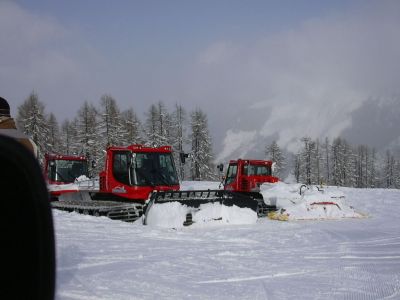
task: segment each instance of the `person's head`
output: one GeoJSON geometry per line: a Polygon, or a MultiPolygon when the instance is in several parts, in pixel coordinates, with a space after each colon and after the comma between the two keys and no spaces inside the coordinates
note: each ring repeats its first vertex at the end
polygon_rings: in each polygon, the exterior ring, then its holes
{"type": "Polygon", "coordinates": [[[0,97],[0,117],[4,116],[9,117],[10,117],[10,107],[8,103],[4,98],[0,97]]]}

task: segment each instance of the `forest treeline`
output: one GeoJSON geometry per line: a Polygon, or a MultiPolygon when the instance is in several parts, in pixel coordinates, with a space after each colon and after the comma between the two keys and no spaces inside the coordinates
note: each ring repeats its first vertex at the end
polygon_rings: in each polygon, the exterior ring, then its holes
{"type": "Polygon", "coordinates": [[[125,146],[133,144],[141,144],[149,146],[158,146],[169,145],[173,146],[175,163],[181,180],[185,179],[198,180],[215,180],[216,176],[213,161],[212,141],[208,126],[207,116],[200,108],[188,113],[182,105],[176,104],[170,112],[162,101],[150,106],[142,121],[133,108],[121,111],[116,101],[112,96],[107,94],[103,95],[97,106],[85,100],[74,118],[65,120],[60,125],[54,113],[46,113],[45,105],[41,102],[37,93],[32,92],[18,109],[16,120],[18,128],[31,137],[38,147],[39,161],[43,161],[44,153],[57,153],[69,155],[86,155],[90,161],[96,161],[97,166],[90,170],[93,175],[97,174],[103,167],[105,150],[108,146],[125,146]],[[184,166],[179,158],[180,152],[190,152],[190,158],[184,166]]]}
{"type": "Polygon", "coordinates": [[[383,153],[378,153],[375,149],[365,145],[351,145],[346,139],[338,137],[331,141],[327,138],[322,142],[318,139],[313,140],[309,137],[303,137],[301,140],[301,145],[300,149],[297,153],[288,155],[291,158],[286,159],[282,151],[275,141],[266,147],[266,156],[277,163],[276,174],[289,173],[297,183],[318,184],[363,188],[400,188],[400,159],[395,154],[388,150],[383,153]]]}
{"type": "MultiPolygon", "coordinates": [[[[31,137],[38,147],[39,158],[42,162],[45,153],[53,153],[86,155],[91,160],[97,161],[97,166],[91,171],[94,176],[103,168],[105,149],[109,146],[125,146],[133,144],[141,144],[149,146],[171,145],[173,147],[175,163],[181,180],[216,180],[220,176],[215,169],[212,140],[208,125],[207,115],[199,107],[190,113],[180,104],[176,103],[172,109],[168,109],[162,101],[151,105],[143,117],[139,118],[135,110],[131,108],[121,111],[115,99],[109,94],[104,94],[96,105],[85,100],[74,118],[65,120],[60,124],[53,113],[47,113],[45,107],[36,93],[32,92],[18,109],[16,120],[18,128],[31,137]],[[178,155],[183,152],[191,154],[186,164],[182,164],[178,155]]],[[[308,137],[302,137],[300,151],[294,154],[285,153],[275,141],[265,147],[265,158],[276,162],[275,174],[281,178],[290,174],[295,181],[307,184],[320,184],[364,188],[400,188],[400,159],[388,150],[382,154],[366,145],[352,145],[344,139],[339,137],[331,141],[327,138],[321,142],[319,139],[314,140],[308,137]]]]}

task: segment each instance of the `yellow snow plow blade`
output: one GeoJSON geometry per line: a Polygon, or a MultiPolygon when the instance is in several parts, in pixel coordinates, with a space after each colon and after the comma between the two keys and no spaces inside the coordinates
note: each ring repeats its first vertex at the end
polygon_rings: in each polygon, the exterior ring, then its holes
{"type": "Polygon", "coordinates": [[[288,221],[289,220],[289,216],[287,214],[279,212],[280,211],[276,211],[268,213],[268,218],[272,220],[284,221],[288,221]]]}

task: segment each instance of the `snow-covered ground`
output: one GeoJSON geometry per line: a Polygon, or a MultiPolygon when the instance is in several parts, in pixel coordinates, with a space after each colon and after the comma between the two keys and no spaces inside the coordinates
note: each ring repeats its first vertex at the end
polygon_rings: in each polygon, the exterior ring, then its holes
{"type": "MultiPolygon", "coordinates": [[[[297,221],[283,222],[259,218],[255,224],[241,225],[222,225],[206,227],[188,227],[175,229],[144,226],[139,222],[131,224],[107,219],[57,211],[53,211],[56,230],[57,254],[57,299],[400,299],[400,190],[360,189],[340,188],[340,192],[346,196],[346,203],[367,214],[369,218],[316,221],[297,221]]],[[[195,189],[218,188],[218,183],[193,183],[187,182],[182,185],[184,189],[195,189]]]]}

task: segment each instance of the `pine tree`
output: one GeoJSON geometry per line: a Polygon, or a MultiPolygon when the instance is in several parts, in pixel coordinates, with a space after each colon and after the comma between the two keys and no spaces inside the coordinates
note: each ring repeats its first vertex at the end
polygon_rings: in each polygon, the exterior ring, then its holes
{"type": "Polygon", "coordinates": [[[100,100],[101,106],[100,112],[99,114],[100,118],[99,123],[99,130],[101,134],[101,146],[105,149],[109,146],[121,145],[121,141],[123,141],[125,137],[126,133],[124,129],[122,124],[122,120],[118,106],[115,100],[112,96],[108,95],[103,95],[100,100]]]}
{"type": "Polygon", "coordinates": [[[184,153],[185,146],[188,142],[186,131],[186,126],[187,121],[186,112],[182,106],[176,103],[175,109],[171,116],[171,144],[174,150],[174,155],[175,165],[177,166],[179,178],[184,181],[185,177],[185,166],[182,162],[180,158],[180,153],[184,153]]]}
{"type": "Polygon", "coordinates": [[[330,156],[331,146],[327,137],[322,147],[322,151],[321,155],[322,159],[323,167],[322,177],[324,178],[324,182],[329,185],[330,183],[331,185],[331,171],[330,166],[331,160],[330,156]]]}
{"type": "Polygon", "coordinates": [[[165,107],[164,103],[160,101],[157,105],[152,104],[147,114],[146,122],[145,123],[146,131],[149,143],[153,146],[159,146],[166,145],[170,144],[171,127],[170,122],[171,124],[171,119],[165,107]]]}
{"type": "Polygon", "coordinates": [[[200,109],[196,109],[191,115],[191,132],[190,137],[192,148],[192,157],[191,172],[192,180],[211,180],[216,179],[216,175],[214,171],[214,166],[212,162],[213,161],[211,137],[209,133],[208,127],[208,123],[206,115],[200,109]]]}
{"type": "Polygon", "coordinates": [[[386,152],[384,168],[383,169],[383,174],[384,184],[386,188],[391,188],[395,187],[395,181],[396,183],[395,176],[395,166],[396,162],[394,157],[391,152],[388,149],[386,152]]]}
{"type": "Polygon", "coordinates": [[[340,138],[336,138],[332,144],[332,184],[339,186],[352,186],[354,177],[354,168],[351,164],[351,160],[352,152],[351,148],[345,139],[340,138]]]}
{"type": "Polygon", "coordinates": [[[49,132],[47,120],[45,116],[45,108],[44,104],[39,101],[38,95],[33,91],[24,102],[21,106],[18,107],[18,112],[16,120],[17,124],[17,127],[21,130],[27,135],[34,141],[38,148],[38,155],[39,161],[43,161],[44,157],[44,154],[50,150],[48,145],[49,139],[49,132]]]}
{"type": "Polygon", "coordinates": [[[161,145],[167,145],[171,144],[171,118],[163,102],[160,101],[158,104],[158,117],[159,133],[158,131],[160,141],[159,141],[161,145]]]}
{"type": "Polygon", "coordinates": [[[47,121],[49,133],[48,140],[48,149],[52,152],[56,153],[60,153],[61,148],[60,131],[57,119],[53,113],[50,113],[50,114],[47,121]]]}
{"type": "Polygon", "coordinates": [[[301,182],[300,181],[300,175],[302,166],[301,165],[301,161],[300,154],[296,154],[294,155],[293,156],[293,166],[294,164],[293,170],[293,174],[295,178],[297,183],[301,182]]]}
{"type": "Polygon", "coordinates": [[[317,184],[316,173],[316,143],[308,137],[304,137],[302,140],[304,146],[300,154],[301,163],[300,174],[300,181],[306,184],[317,184]]]}
{"type": "Polygon", "coordinates": [[[126,145],[137,144],[139,144],[143,142],[143,138],[141,133],[142,131],[142,126],[140,121],[133,109],[132,108],[125,111],[121,113],[122,120],[122,124],[125,134],[125,136],[124,141],[126,145]]]}
{"type": "Polygon", "coordinates": [[[81,147],[80,153],[86,155],[89,161],[93,161],[93,160],[97,162],[97,166],[96,170],[90,170],[92,174],[96,174],[100,170],[101,170],[104,164],[104,152],[101,150],[105,150],[101,145],[99,140],[98,119],[98,113],[95,107],[91,103],[90,105],[86,100],[78,112],[77,121],[77,137],[81,147]]]}
{"type": "Polygon", "coordinates": [[[158,140],[157,126],[157,122],[158,118],[157,119],[158,114],[157,107],[156,105],[152,104],[149,109],[145,123],[146,133],[148,142],[151,146],[155,145],[159,145],[158,140]]]}
{"type": "Polygon", "coordinates": [[[78,141],[77,135],[78,137],[77,130],[77,120],[70,121],[67,119],[62,123],[61,130],[61,148],[60,152],[64,154],[71,155],[76,155],[79,153],[80,149],[80,144],[76,141],[78,141]]]}
{"type": "Polygon", "coordinates": [[[270,144],[271,145],[266,146],[265,153],[268,159],[271,160],[276,163],[275,168],[275,174],[277,177],[281,177],[281,172],[285,165],[285,159],[281,149],[280,148],[275,140],[270,144]]]}
{"type": "Polygon", "coordinates": [[[376,150],[374,149],[373,148],[370,157],[370,166],[369,171],[370,169],[367,187],[372,188],[378,187],[377,186],[378,178],[376,164],[376,150]]]}
{"type": "Polygon", "coordinates": [[[398,159],[395,160],[394,173],[394,186],[396,189],[400,189],[400,160],[398,159]]]}
{"type": "Polygon", "coordinates": [[[370,149],[365,145],[359,145],[354,153],[356,153],[355,158],[355,168],[356,172],[355,177],[355,182],[354,186],[361,188],[370,187],[375,178],[372,178],[376,175],[372,174],[375,172],[374,162],[372,162],[370,149]]]}

